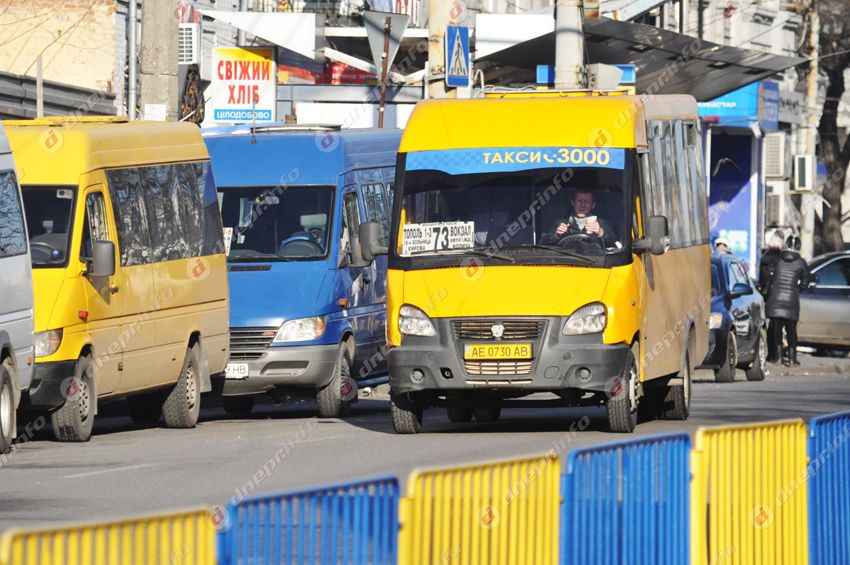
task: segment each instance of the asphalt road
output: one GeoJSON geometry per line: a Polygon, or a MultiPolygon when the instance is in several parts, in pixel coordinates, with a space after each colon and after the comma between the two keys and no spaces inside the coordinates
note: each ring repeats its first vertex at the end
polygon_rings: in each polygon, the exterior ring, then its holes
{"type": "MultiPolygon", "coordinates": [[[[269,492],[383,475],[397,475],[403,482],[411,469],[541,453],[553,448],[562,456],[575,447],[627,438],[606,432],[603,409],[505,409],[499,422],[488,424],[450,424],[442,408],[425,412],[425,432],[412,437],[393,434],[386,398],[361,399],[346,421],[315,419],[312,402],[274,406],[269,399],[258,404],[251,416],[235,419],[226,415],[213,399],[207,399],[197,429],[181,430],[137,426],[121,414],[125,407],[120,401],[101,407],[92,440],[84,444],[64,444],[53,441],[47,424],[0,466],[0,529],[70,521],[110,519],[202,505],[222,504],[251,492],[269,492]]],[[[804,366],[791,372],[772,365],[771,374],[763,383],[748,383],[740,370],[735,384],[716,385],[710,372],[700,372],[694,385],[691,418],[686,422],[657,421],[641,424],[635,434],[656,434],[684,430],[693,433],[697,426],[800,417],[806,419],[823,413],[850,410],[850,361],[803,357],[804,366]]]]}

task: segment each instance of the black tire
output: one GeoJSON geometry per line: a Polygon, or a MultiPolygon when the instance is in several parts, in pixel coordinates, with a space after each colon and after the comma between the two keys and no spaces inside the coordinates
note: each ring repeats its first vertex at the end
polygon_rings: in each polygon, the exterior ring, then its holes
{"type": "Polygon", "coordinates": [[[499,420],[501,413],[501,407],[497,406],[486,406],[482,407],[476,407],[472,409],[476,420],[483,423],[492,422],[499,420]]]}
{"type": "Polygon", "coordinates": [[[162,392],[156,392],[131,396],[127,399],[130,417],[134,423],[141,424],[154,424],[158,423],[162,415],[164,398],[162,392]]]}
{"type": "Polygon", "coordinates": [[[14,368],[10,362],[7,360],[0,364],[0,454],[5,454],[10,450],[12,443],[15,430],[15,413],[16,409],[14,401],[14,392],[12,383],[12,379],[15,378],[14,368]]]}
{"type": "Polygon", "coordinates": [[[451,406],[447,408],[447,415],[449,420],[454,423],[463,423],[470,422],[473,417],[473,409],[467,406],[451,406]]]}
{"type": "Polygon", "coordinates": [[[193,428],[197,424],[201,401],[201,393],[200,372],[202,365],[202,354],[200,345],[196,344],[187,349],[180,375],[177,382],[165,399],[162,406],[162,412],[167,428],[193,428]]]}
{"type": "Polygon", "coordinates": [[[391,392],[390,397],[390,405],[394,431],[398,434],[415,434],[420,432],[423,419],[423,410],[408,394],[396,394],[391,392]]]}
{"type": "Polygon", "coordinates": [[[715,374],[716,382],[723,383],[729,383],[734,382],[738,355],[737,354],[737,341],[734,332],[730,331],[727,340],[727,350],[724,362],[719,369],[715,370],[715,374]]]}
{"type": "Polygon", "coordinates": [[[319,416],[323,418],[338,418],[345,417],[350,411],[351,403],[343,399],[341,390],[344,382],[351,378],[351,361],[349,357],[348,348],[344,343],[339,348],[337,359],[332,377],[329,383],[317,392],[316,397],[318,408],[319,416]]]}
{"type": "Polygon", "coordinates": [[[77,442],[84,442],[90,440],[95,414],[96,392],[94,382],[94,369],[92,365],[90,356],[83,356],[77,362],[72,380],[64,381],[62,386],[66,388],[62,392],[66,397],[65,403],[50,415],[54,436],[58,441],[77,442]]]}
{"type": "Polygon", "coordinates": [[[667,387],[666,392],[661,408],[663,418],[667,420],[687,420],[689,416],[691,391],[692,391],[692,370],[690,360],[690,352],[686,350],[684,364],[677,376],[682,379],[683,384],[679,385],[675,385],[667,387]]]}
{"type": "Polygon", "coordinates": [[[223,407],[226,413],[232,415],[246,415],[251,413],[255,403],[255,396],[223,396],[222,401],[223,407]]]}
{"type": "Polygon", "coordinates": [[[607,417],[610,431],[617,433],[632,433],[637,425],[638,411],[638,401],[636,392],[637,368],[633,353],[629,350],[620,378],[618,388],[609,397],[605,404],[607,417]]]}
{"type": "Polygon", "coordinates": [[[765,330],[761,330],[756,344],[755,357],[750,367],[746,369],[745,373],[748,381],[763,381],[767,374],[767,339],[765,330]]]}

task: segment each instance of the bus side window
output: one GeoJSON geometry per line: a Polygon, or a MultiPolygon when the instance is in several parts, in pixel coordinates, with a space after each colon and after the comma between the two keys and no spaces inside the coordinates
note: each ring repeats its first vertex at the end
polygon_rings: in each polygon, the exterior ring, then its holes
{"type": "Polygon", "coordinates": [[[360,219],[356,191],[351,191],[344,194],[343,199],[343,207],[341,245],[341,249],[344,254],[351,253],[352,242],[359,230],[360,219]]]}
{"type": "Polygon", "coordinates": [[[109,236],[107,227],[105,205],[103,196],[101,192],[94,192],[87,195],[86,200],[86,214],[80,253],[80,259],[85,261],[91,259],[92,242],[96,241],[109,241],[109,236]]]}
{"type": "Polygon", "coordinates": [[[367,221],[375,222],[382,226],[381,245],[387,245],[389,234],[389,208],[386,204],[383,185],[380,183],[369,183],[363,185],[361,189],[362,193],[367,221]]]}

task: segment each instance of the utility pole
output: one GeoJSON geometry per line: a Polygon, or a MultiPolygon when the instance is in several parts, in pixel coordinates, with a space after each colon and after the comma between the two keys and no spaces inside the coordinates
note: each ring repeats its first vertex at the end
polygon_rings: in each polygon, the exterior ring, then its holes
{"type": "Polygon", "coordinates": [[[584,39],[582,26],[583,0],[556,0],[555,12],[555,88],[560,89],[581,89],[586,88],[586,80],[584,66],[584,39]]]}
{"type": "Polygon", "coordinates": [[[445,77],[447,69],[447,62],[445,58],[445,37],[448,25],[455,23],[460,23],[459,16],[465,16],[465,8],[460,0],[429,0],[429,28],[428,71],[426,78],[428,97],[435,98],[451,98],[456,97],[456,90],[446,90],[445,77]]]}
{"type": "Polygon", "coordinates": [[[38,55],[36,62],[36,117],[40,118],[44,117],[44,100],[43,77],[43,66],[42,55],[38,55]]]}
{"type": "Polygon", "coordinates": [[[142,4],[142,39],[139,59],[141,64],[140,72],[141,86],[140,90],[142,107],[146,120],[155,115],[168,120],[176,120],[178,115],[177,43],[178,29],[178,21],[173,15],[173,0],[145,0],[142,4]]]}
{"type": "MultiPolygon", "coordinates": [[[[240,28],[237,34],[237,46],[243,47],[246,43],[246,34],[244,30],[240,28]]],[[[247,0],[239,0],[238,9],[241,13],[247,11],[247,0]]]]}
{"type": "Polygon", "coordinates": [[[383,128],[386,102],[386,96],[388,76],[388,68],[392,18],[386,17],[384,24],[384,45],[383,49],[380,79],[380,101],[378,111],[378,128],[383,128]]]}
{"type": "Polygon", "coordinates": [[[137,40],[137,25],[138,20],[136,0],[130,0],[128,7],[128,27],[127,31],[128,39],[128,96],[127,105],[128,117],[131,121],[136,119],[136,109],[138,105],[138,82],[137,55],[138,51],[137,40]]]}
{"type": "MultiPolygon", "coordinates": [[[[818,95],[819,61],[819,31],[820,25],[818,9],[818,0],[811,0],[810,14],[809,53],[809,73],[807,79],[807,91],[806,96],[807,112],[806,153],[816,157],[816,135],[818,123],[817,99],[818,95]]],[[[801,254],[806,258],[812,258],[814,251],[815,206],[816,198],[815,194],[805,194],[800,197],[803,220],[803,224],[800,228],[801,240],[801,254]]],[[[817,163],[815,158],[812,163],[817,163]]]]}

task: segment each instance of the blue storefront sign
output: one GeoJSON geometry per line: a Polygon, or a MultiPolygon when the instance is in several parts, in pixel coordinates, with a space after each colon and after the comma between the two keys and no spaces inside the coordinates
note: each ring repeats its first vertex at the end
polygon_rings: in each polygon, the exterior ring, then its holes
{"type": "Polygon", "coordinates": [[[775,81],[764,80],[745,86],[713,100],[699,103],[699,116],[718,126],[748,128],[753,125],[759,125],[762,129],[770,131],[778,129],[779,105],[779,86],[775,81]]]}

